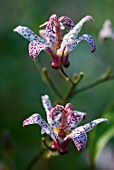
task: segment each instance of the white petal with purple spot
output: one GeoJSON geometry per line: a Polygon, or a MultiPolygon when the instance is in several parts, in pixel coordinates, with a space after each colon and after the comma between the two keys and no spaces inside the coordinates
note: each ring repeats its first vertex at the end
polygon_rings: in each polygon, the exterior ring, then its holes
{"type": "Polygon", "coordinates": [[[24,26],[18,26],[14,29],[15,30],[13,31],[18,33],[25,38],[30,41],[36,40],[36,41],[40,43],[44,43],[45,41],[38,36],[30,29],[24,26]]]}
{"type": "Polygon", "coordinates": [[[30,42],[29,45],[29,54],[31,58],[36,59],[36,58],[42,50],[46,50],[47,46],[46,45],[42,43],[42,44],[37,42],[37,41],[34,40],[30,42]]]}
{"type": "Polygon", "coordinates": [[[47,120],[49,124],[52,124],[52,118],[50,116],[50,112],[52,108],[51,102],[49,96],[47,95],[45,95],[41,97],[42,99],[42,103],[44,107],[47,117],[47,120]]]}
{"type": "Polygon", "coordinates": [[[42,127],[42,131],[40,132],[45,133],[46,131],[47,134],[55,140],[56,139],[61,139],[59,137],[50,127],[39,114],[36,113],[34,114],[25,120],[24,119],[23,126],[34,124],[37,124],[41,126],[42,127]]]}
{"type": "Polygon", "coordinates": [[[71,31],[63,37],[63,42],[64,44],[73,43],[76,39],[78,35],[78,34],[81,30],[84,23],[88,21],[93,21],[93,18],[92,17],[88,15],[89,16],[84,17],[79,23],[77,23],[71,31]]]}
{"type": "MultiPolygon", "coordinates": [[[[77,48],[76,47],[80,42],[84,40],[87,41],[92,48],[92,51],[90,52],[94,52],[96,49],[96,45],[91,35],[87,34],[84,34],[84,35],[78,38],[72,43],[67,44],[65,50],[64,54],[68,54],[73,50],[75,49],[73,48],[77,48]]],[[[62,44],[61,47],[62,48],[63,48],[62,44]]]]}

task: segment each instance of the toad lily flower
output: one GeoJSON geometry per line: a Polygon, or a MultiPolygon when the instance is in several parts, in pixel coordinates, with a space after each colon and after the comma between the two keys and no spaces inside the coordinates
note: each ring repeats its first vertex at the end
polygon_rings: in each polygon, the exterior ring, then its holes
{"type": "Polygon", "coordinates": [[[28,28],[24,26],[19,26],[14,29],[15,32],[17,32],[25,38],[30,41],[29,48],[29,54],[33,59],[37,59],[36,58],[42,50],[44,50],[52,56],[52,67],[55,69],[59,69],[62,63],[65,66],[63,67],[68,67],[70,63],[69,62],[68,60],[69,54],[78,44],[80,42],[83,40],[85,40],[89,43],[92,48],[92,52],[94,52],[96,50],[96,46],[94,41],[91,35],[87,34],[82,35],[82,36],[77,38],[79,32],[80,32],[83,25],[86,21],[93,21],[93,19],[91,16],[87,16],[85,17],[79,22],[75,25],[74,24],[72,20],[69,17],[65,16],[61,16],[60,18],[56,17],[58,16],[54,14],[48,19],[50,20],[44,23],[45,24],[40,25],[40,28],[46,27],[46,28],[39,31],[41,38],[34,33],[33,31],[28,28]],[[62,37],[62,30],[65,29],[65,25],[64,27],[65,24],[68,28],[68,32],[62,37]]]}
{"type": "Polygon", "coordinates": [[[38,114],[36,113],[31,116],[25,120],[24,119],[23,126],[24,126],[32,124],[37,124],[41,126],[42,130],[41,132],[42,134],[47,133],[53,140],[52,149],[55,151],[60,150],[58,151],[62,154],[64,154],[68,152],[67,148],[70,141],[73,140],[74,143],[79,151],[84,149],[86,145],[87,139],[87,135],[86,133],[93,129],[95,126],[103,121],[107,122],[108,124],[108,120],[104,118],[97,119],[92,121],[91,122],[79,127],[77,127],[79,123],[85,119],[86,117],[86,113],[77,111],[73,108],[72,104],[69,103],[64,107],[60,105],[56,105],[53,109],[49,98],[48,95],[44,95],[43,97],[42,95],[42,102],[45,109],[47,115],[47,119],[48,123],[46,123],[44,119],[38,114]]]}

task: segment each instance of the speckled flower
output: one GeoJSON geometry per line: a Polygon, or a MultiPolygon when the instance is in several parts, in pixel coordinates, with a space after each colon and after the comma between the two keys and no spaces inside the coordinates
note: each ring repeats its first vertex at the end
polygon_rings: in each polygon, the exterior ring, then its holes
{"type": "Polygon", "coordinates": [[[44,119],[37,113],[34,114],[25,120],[24,119],[23,126],[24,126],[32,124],[36,124],[40,125],[42,129],[41,132],[42,134],[47,133],[53,140],[52,149],[55,151],[60,150],[58,151],[62,154],[64,154],[68,152],[68,150],[67,148],[70,141],[73,140],[74,143],[79,151],[84,149],[86,145],[87,139],[87,135],[86,133],[93,129],[95,126],[103,121],[107,122],[108,124],[108,120],[104,118],[97,119],[92,121],[91,122],[79,127],[77,127],[79,123],[85,119],[86,117],[86,113],[77,111],[73,108],[72,104],[69,103],[64,107],[60,105],[56,105],[53,109],[49,98],[48,95],[44,95],[43,97],[42,95],[42,102],[46,112],[47,116],[47,122],[49,123],[46,123],[44,119]]]}
{"type": "Polygon", "coordinates": [[[41,38],[28,28],[24,26],[19,26],[14,29],[15,32],[17,32],[25,38],[30,41],[29,48],[29,54],[33,59],[37,59],[36,58],[42,50],[44,50],[52,56],[52,67],[55,69],[59,69],[61,64],[65,66],[63,67],[67,67],[69,66],[69,62],[68,60],[69,54],[78,44],[80,42],[83,40],[85,40],[89,43],[92,48],[92,52],[94,52],[96,50],[96,46],[94,41],[91,35],[87,34],[82,35],[82,36],[77,38],[79,32],[80,32],[83,25],[86,21],[93,21],[93,19],[91,16],[87,16],[85,17],[79,22],[75,25],[74,24],[72,20],[69,17],[65,16],[61,16],[60,18],[56,17],[58,16],[54,14],[48,19],[50,20],[44,23],[45,24],[40,25],[40,28],[46,27],[46,28],[39,31],[41,38]],[[67,33],[62,37],[62,30],[66,29],[65,28],[66,25],[68,28],[67,33]]]}

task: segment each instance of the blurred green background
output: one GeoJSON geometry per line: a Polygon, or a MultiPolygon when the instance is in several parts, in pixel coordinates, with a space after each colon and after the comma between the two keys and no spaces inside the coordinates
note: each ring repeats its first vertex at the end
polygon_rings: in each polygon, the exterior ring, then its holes
{"type": "MultiPolygon", "coordinates": [[[[71,66],[66,70],[69,75],[71,75],[75,72],[80,73],[82,70],[85,74],[84,78],[80,84],[80,87],[99,78],[101,74],[103,74],[108,67],[112,67],[114,73],[114,42],[110,39],[103,43],[105,44],[100,44],[98,40],[98,35],[99,31],[102,27],[103,23],[106,19],[110,19],[114,28],[114,0],[70,0],[72,1],[64,0],[20,0],[0,0],[0,52],[0,107],[1,111],[0,122],[0,165],[2,168],[2,162],[7,163],[7,157],[13,161],[16,170],[23,170],[39,150],[41,143],[40,127],[36,126],[30,126],[23,129],[22,124],[23,120],[33,113],[36,112],[40,113],[45,118],[45,113],[41,101],[41,95],[48,94],[53,102],[57,99],[50,87],[44,82],[40,74],[37,70],[32,60],[28,54],[28,42],[20,36],[12,31],[16,26],[21,25],[29,27],[36,33],[38,33],[39,25],[48,20],[49,16],[55,13],[59,16],[64,15],[71,17],[75,23],[88,14],[94,17],[94,23],[89,22],[85,24],[80,34],[88,33],[92,35],[96,42],[97,50],[95,54],[90,53],[90,46],[85,42],[80,43],[76,49],[70,54],[70,58],[71,66]],[[6,131],[9,131],[13,147],[13,153],[10,157],[5,153],[3,136],[6,131]]],[[[87,121],[100,117],[105,112],[106,108],[111,108],[112,124],[114,123],[114,109],[113,105],[114,97],[114,81],[110,81],[94,88],[79,94],[72,99],[71,102],[77,110],[84,111],[88,113],[87,121]]],[[[56,157],[42,163],[40,168],[48,170],[55,169],[53,170],[63,169],[70,170],[68,169],[86,170],[90,169],[88,157],[89,147],[86,150],[79,153],[73,143],[69,147],[70,153],[67,155],[56,157]]],[[[51,57],[44,52],[39,55],[39,59],[43,66],[47,66],[52,78],[60,92],[63,96],[68,87],[65,85],[64,78],[61,78],[59,72],[51,69],[51,57]]],[[[114,152],[114,135],[112,135],[111,140],[107,139],[105,148],[111,147],[111,151],[108,153],[114,152]]],[[[113,126],[104,127],[108,125],[103,124],[98,126],[101,133],[106,131],[113,126]],[[101,128],[108,128],[104,130],[101,128]]],[[[96,168],[105,170],[106,166],[104,167],[100,157],[96,168]]],[[[94,131],[95,134],[101,136],[101,135],[94,131]]]]}

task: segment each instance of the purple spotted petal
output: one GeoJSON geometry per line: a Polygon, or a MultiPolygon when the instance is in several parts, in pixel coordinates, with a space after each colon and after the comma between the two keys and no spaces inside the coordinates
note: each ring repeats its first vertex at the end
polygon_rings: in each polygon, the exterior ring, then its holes
{"type": "Polygon", "coordinates": [[[51,17],[49,19],[49,21],[46,26],[46,30],[48,31],[52,31],[54,27],[55,21],[58,21],[58,18],[56,14],[55,14],[51,15],[51,17]]]}
{"type": "Polygon", "coordinates": [[[64,44],[68,44],[75,41],[78,35],[78,34],[81,30],[84,23],[88,21],[93,21],[93,18],[92,17],[88,15],[88,16],[85,17],[73,27],[73,29],[63,37],[63,42],[64,44]]]}
{"type": "Polygon", "coordinates": [[[53,32],[47,32],[46,35],[45,34],[47,44],[51,47],[54,48],[54,46],[56,43],[56,36],[55,32],[51,31],[53,32]]]}
{"type": "Polygon", "coordinates": [[[61,118],[64,111],[64,107],[59,105],[56,105],[56,107],[52,108],[50,112],[50,116],[52,120],[52,126],[50,126],[54,129],[58,127],[60,127],[61,122],[61,118]]]}
{"type": "Polygon", "coordinates": [[[72,140],[73,140],[75,145],[76,145],[78,151],[80,151],[84,149],[85,149],[87,140],[87,136],[86,133],[81,133],[83,134],[76,134],[71,136],[72,140]]]}
{"type": "Polygon", "coordinates": [[[84,35],[78,38],[72,43],[67,45],[65,49],[65,54],[67,54],[71,52],[75,47],[76,49],[76,47],[80,42],[84,40],[87,41],[92,48],[92,51],[90,52],[94,52],[96,49],[96,45],[91,35],[88,34],[84,34],[84,35]]]}
{"type": "Polygon", "coordinates": [[[78,115],[83,118],[81,119],[84,120],[86,119],[86,113],[85,112],[81,112],[76,110],[74,110],[74,115],[78,115]]]}
{"type": "Polygon", "coordinates": [[[102,119],[97,119],[93,121],[90,121],[92,122],[86,124],[83,126],[78,127],[73,130],[70,134],[65,137],[63,141],[68,141],[66,140],[72,139],[74,142],[76,146],[79,151],[85,148],[87,139],[86,132],[88,132],[93,129],[96,125],[104,121],[107,123],[108,123],[108,120],[104,118],[100,118],[102,119]]]}
{"type": "Polygon", "coordinates": [[[52,59],[52,67],[55,69],[59,69],[60,67],[60,63],[61,65],[60,58],[55,54],[57,53],[54,53],[53,49],[49,47],[50,46],[43,44],[45,43],[39,43],[36,41],[32,41],[31,43],[30,41],[29,48],[29,54],[31,58],[36,59],[36,58],[42,50],[44,50],[51,55],[52,59]]]}
{"type": "Polygon", "coordinates": [[[64,138],[63,143],[68,141],[72,139],[78,150],[79,151],[83,150],[84,149],[85,149],[86,144],[87,140],[87,136],[85,132],[84,131],[80,133],[72,133],[68,135],[64,138]]]}
{"type": "Polygon", "coordinates": [[[44,39],[46,40],[47,44],[51,47],[53,47],[55,45],[56,41],[56,36],[54,28],[54,22],[53,23],[47,22],[43,23],[45,24],[40,25],[40,29],[41,28],[45,26],[46,26],[46,29],[40,30],[39,31],[40,36],[44,39]],[[52,24],[53,26],[49,26],[52,24]]]}
{"type": "Polygon", "coordinates": [[[46,132],[46,133],[52,137],[54,139],[59,139],[59,137],[50,127],[39,114],[36,113],[34,114],[25,120],[24,119],[23,126],[34,124],[37,124],[41,126],[42,130],[42,133],[46,132]]]}
{"type": "MultiPolygon", "coordinates": [[[[108,124],[109,123],[108,119],[102,118],[94,120],[89,123],[85,124],[82,128],[83,128],[85,132],[89,132],[91,130],[98,124],[104,121],[108,124]]],[[[80,127],[79,126],[79,128],[80,128],[80,127]]]]}
{"type": "Polygon", "coordinates": [[[66,104],[65,109],[68,113],[67,120],[67,124],[66,129],[71,132],[71,131],[77,127],[80,122],[86,118],[86,113],[77,111],[75,110],[74,109],[71,103],[67,103],[69,104],[66,104]]]}
{"type": "MultiPolygon", "coordinates": [[[[45,22],[45,23],[40,25],[39,27],[41,28],[46,27],[46,26],[48,23],[49,22],[45,22]]],[[[62,30],[66,29],[65,28],[62,22],[60,22],[60,29],[62,30]]],[[[54,31],[55,31],[54,25],[53,27],[54,31]]]]}
{"type": "Polygon", "coordinates": [[[50,111],[52,108],[51,102],[48,95],[44,95],[43,97],[42,95],[42,103],[45,109],[45,111],[47,115],[47,120],[49,124],[52,124],[52,118],[50,116],[50,111]]]}
{"type": "Polygon", "coordinates": [[[95,52],[96,48],[96,45],[91,35],[87,34],[84,34],[84,35],[78,38],[73,42],[68,44],[67,43],[66,47],[64,43],[61,44],[61,48],[57,50],[58,57],[59,56],[61,56],[61,54],[64,50],[64,54],[62,62],[65,67],[67,68],[69,65],[69,54],[73,49],[74,51],[74,47],[75,49],[79,43],[84,40],[88,42],[92,48],[91,52],[95,52]]]}
{"type": "Polygon", "coordinates": [[[88,132],[93,129],[96,125],[104,121],[107,123],[108,123],[108,120],[104,118],[99,118],[101,119],[97,119],[92,121],[91,122],[79,127],[75,128],[71,133],[71,135],[73,135],[79,133],[83,133],[88,132]]]}
{"type": "Polygon", "coordinates": [[[59,19],[59,22],[65,21],[64,22],[63,24],[66,24],[69,28],[70,31],[74,26],[74,24],[72,20],[73,19],[68,18],[70,17],[65,16],[61,16],[59,19]]]}
{"type": "Polygon", "coordinates": [[[44,30],[39,30],[39,33],[42,38],[46,40],[46,29],[42,29],[44,30]]]}
{"type": "Polygon", "coordinates": [[[48,21],[46,21],[46,22],[40,25],[39,27],[41,28],[46,27],[46,26],[48,23],[48,21]]]}
{"type": "Polygon", "coordinates": [[[46,26],[46,29],[44,30],[40,30],[39,32],[42,38],[43,37],[45,39],[46,39],[47,44],[51,47],[53,48],[56,43],[56,38],[55,29],[54,22],[59,19],[57,18],[56,14],[53,14],[49,19],[49,21],[44,23],[45,24],[40,25],[40,29],[41,28],[45,26],[46,26]]]}
{"type": "Polygon", "coordinates": [[[45,40],[46,40],[46,42],[50,47],[54,48],[54,46],[56,42],[56,35],[54,31],[46,31],[46,29],[42,29],[44,30],[40,30],[39,33],[41,37],[45,40]]]}
{"type": "Polygon", "coordinates": [[[70,131],[70,132],[76,128],[80,122],[84,120],[86,117],[86,113],[77,111],[75,110],[73,111],[72,109],[70,112],[69,110],[69,115],[67,119],[67,125],[66,129],[70,131]]]}
{"type": "Polygon", "coordinates": [[[38,43],[38,42],[34,40],[35,41],[31,41],[29,45],[29,54],[31,58],[36,59],[36,58],[42,50],[46,50],[46,48],[47,48],[45,44],[38,43]]]}
{"type": "Polygon", "coordinates": [[[22,26],[19,26],[15,28],[14,31],[15,32],[17,32],[22,36],[28,40],[31,41],[35,40],[40,43],[44,43],[44,40],[42,39],[33,32],[33,31],[26,27],[22,26]]]}
{"type": "Polygon", "coordinates": [[[25,120],[24,119],[23,126],[34,124],[37,124],[41,126],[44,131],[45,129],[45,131],[48,135],[50,133],[50,129],[49,126],[42,118],[39,114],[36,113],[34,114],[25,120]]]}

